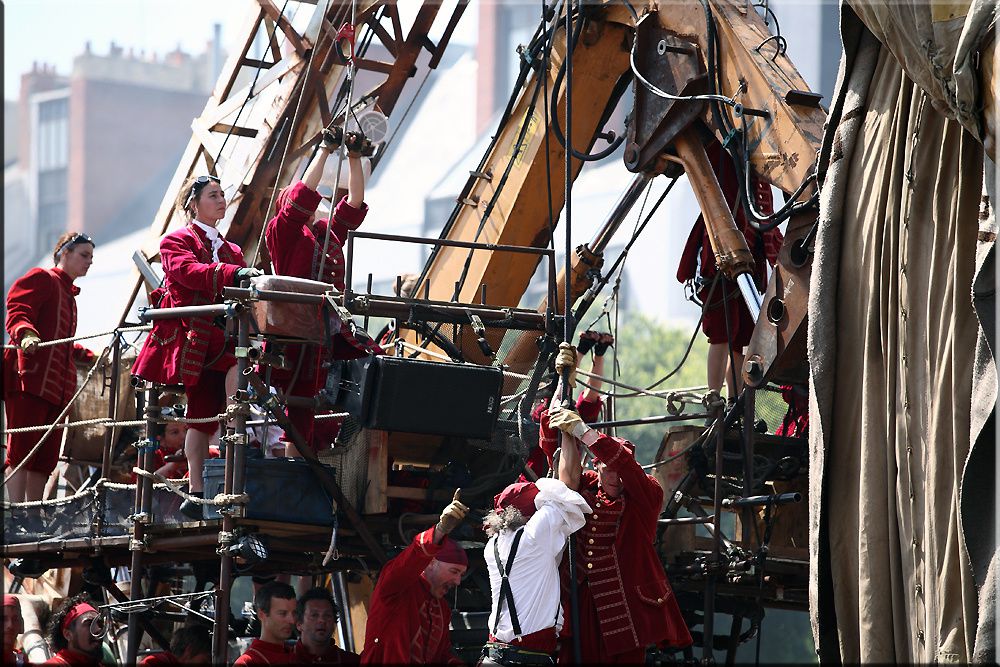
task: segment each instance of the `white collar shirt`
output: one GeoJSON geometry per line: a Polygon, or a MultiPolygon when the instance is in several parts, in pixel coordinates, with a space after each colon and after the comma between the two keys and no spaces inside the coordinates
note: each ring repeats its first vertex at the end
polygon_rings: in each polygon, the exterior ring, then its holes
{"type": "MultiPolygon", "coordinates": [[[[584,498],[557,479],[543,478],[536,482],[539,492],[535,499],[536,511],[524,526],[509,579],[522,636],[554,626],[557,632],[563,627],[559,568],[567,538],[586,524],[585,513],[590,513],[591,509],[584,498]]],[[[492,606],[487,629],[492,631],[496,624],[497,605],[502,580],[495,556],[494,543],[498,544],[501,562],[506,565],[516,531],[506,530],[488,539],[484,554],[488,566],[492,595],[492,606]]],[[[515,637],[508,606],[505,601],[494,637],[501,642],[511,642],[515,637]]]]}
{"type": "Polygon", "coordinates": [[[224,242],[218,229],[194,219],[192,223],[205,232],[212,246],[213,261],[218,262],[219,258],[218,252],[224,243],[224,242]]]}

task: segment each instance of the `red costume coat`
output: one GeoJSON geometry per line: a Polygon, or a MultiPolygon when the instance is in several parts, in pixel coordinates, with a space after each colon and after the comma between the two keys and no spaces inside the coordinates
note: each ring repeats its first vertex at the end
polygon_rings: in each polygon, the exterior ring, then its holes
{"type": "Polygon", "coordinates": [[[54,665],[74,667],[99,667],[103,665],[99,658],[95,658],[87,654],[66,648],[59,651],[48,660],[41,664],[46,665],[54,665]]]}
{"type": "Polygon", "coordinates": [[[299,639],[293,647],[293,658],[296,663],[302,665],[316,664],[321,665],[356,664],[360,664],[360,656],[340,648],[331,642],[324,653],[320,655],[311,654],[299,639]]]}
{"type": "MultiPolygon", "coordinates": [[[[705,311],[702,326],[711,343],[724,343],[730,336],[735,347],[740,349],[749,343],[755,323],[746,307],[736,284],[721,277],[712,294],[709,304],[705,311]],[[724,303],[729,305],[729,333],[727,329],[724,303]]],[[[703,303],[708,299],[711,285],[717,273],[716,261],[703,218],[700,214],[687,239],[677,270],[677,280],[682,283],[699,277],[704,281],[697,295],[703,303]]],[[[743,233],[754,262],[753,278],[759,291],[764,291],[767,274],[765,262],[774,265],[783,242],[783,235],[778,228],[762,233],[753,229],[741,204],[734,209],[734,220],[738,229],[743,233]]],[[[708,156],[730,209],[736,205],[740,187],[737,174],[729,156],[723,154],[718,143],[707,147],[708,156]]],[[[752,195],[755,209],[769,215],[773,210],[773,202],[769,183],[751,178],[753,189],[752,195]]]]}
{"type": "MultiPolygon", "coordinates": [[[[25,331],[33,331],[45,342],[74,336],[76,332],[77,316],[75,297],[79,292],[71,277],[59,268],[43,269],[35,267],[13,283],[6,300],[7,312],[5,326],[13,344],[18,344],[25,331]]],[[[76,370],[72,360],[92,361],[94,354],[76,343],[67,343],[38,349],[31,355],[26,355],[20,350],[6,349],[3,354],[4,378],[4,397],[19,392],[30,394],[59,407],[65,406],[76,391],[76,370]]]]}
{"type": "MultiPolygon", "coordinates": [[[[625,490],[617,499],[610,499],[598,490],[597,473],[584,470],[579,491],[594,511],[586,516],[587,524],[574,535],[576,551],[576,571],[579,589],[582,660],[592,663],[606,657],[629,652],[642,651],[651,644],[685,647],[693,642],[653,545],[663,494],[659,483],[643,471],[630,452],[618,438],[599,434],[598,439],[590,448],[596,458],[618,474],[625,490]]],[[[571,655],[571,641],[563,642],[563,657],[571,655]]],[[[563,626],[563,637],[571,634],[570,623],[563,626]]],[[[568,594],[563,599],[568,618],[568,594]]]]}
{"type": "MultiPolygon", "coordinates": [[[[191,224],[164,236],[160,244],[160,254],[165,276],[164,286],[153,292],[153,298],[162,297],[157,307],[175,307],[213,304],[220,300],[222,287],[234,285],[237,271],[246,266],[241,249],[235,244],[224,240],[218,252],[219,262],[214,261],[211,245],[205,233],[191,224]]],[[[196,385],[207,364],[214,360],[207,358],[209,350],[223,350],[224,332],[212,324],[213,317],[188,317],[188,318],[156,320],[134,365],[133,374],[146,380],[166,384],[196,385]]],[[[214,365],[224,366],[228,361],[236,361],[228,350],[214,365]]]]}
{"type": "Polygon", "coordinates": [[[277,644],[254,638],[247,650],[234,662],[234,667],[253,667],[277,664],[297,664],[290,649],[283,644],[277,644]]]}
{"type": "Polygon", "coordinates": [[[440,550],[441,546],[433,542],[433,527],[416,536],[411,544],[400,554],[383,567],[372,595],[366,628],[365,644],[361,659],[362,664],[463,664],[453,653],[450,637],[451,610],[446,600],[432,597],[428,584],[421,575],[423,571],[440,550]]]}
{"type": "MultiPolygon", "coordinates": [[[[321,200],[321,195],[300,181],[289,187],[278,199],[276,215],[266,224],[265,241],[275,274],[332,283],[339,291],[345,288],[345,262],[343,248],[349,231],[356,229],[361,225],[368,212],[367,204],[358,209],[348,204],[346,197],[340,200],[333,214],[333,220],[322,276],[318,275],[323,246],[330,221],[326,219],[311,220],[321,200]]],[[[270,381],[289,395],[311,397],[317,394],[325,379],[320,372],[322,351],[314,346],[288,345],[285,353],[292,370],[270,369],[270,381]]],[[[328,446],[336,436],[336,429],[326,442],[313,443],[313,410],[304,408],[288,408],[288,416],[307,443],[328,446]]],[[[337,346],[331,352],[333,359],[354,358],[360,355],[349,346],[337,346]]],[[[366,355],[370,349],[364,348],[361,353],[366,355]]]]}
{"type": "Polygon", "coordinates": [[[142,659],[138,664],[144,667],[159,667],[167,665],[181,665],[180,660],[172,653],[168,651],[149,655],[142,659]]]}
{"type": "Polygon", "coordinates": [[[279,200],[279,205],[275,216],[266,224],[265,241],[275,274],[333,283],[338,290],[344,290],[345,264],[343,249],[349,231],[357,229],[362,223],[368,212],[367,203],[360,208],[356,208],[347,203],[346,197],[339,202],[333,214],[333,223],[322,277],[317,277],[323,245],[329,223],[328,219],[311,220],[321,200],[321,195],[300,181],[290,187],[279,200]]]}

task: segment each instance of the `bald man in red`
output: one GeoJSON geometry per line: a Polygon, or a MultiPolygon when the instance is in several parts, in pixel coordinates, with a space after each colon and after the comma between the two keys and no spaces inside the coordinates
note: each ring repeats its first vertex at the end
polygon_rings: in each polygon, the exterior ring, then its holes
{"type": "Polygon", "coordinates": [[[469,509],[460,502],[456,491],[454,501],[442,512],[439,522],[433,527],[417,535],[405,550],[383,567],[372,596],[366,628],[365,645],[361,658],[362,664],[463,664],[452,652],[450,633],[451,609],[444,597],[459,584],[468,564],[466,553],[447,536],[465,517],[469,509]]]}

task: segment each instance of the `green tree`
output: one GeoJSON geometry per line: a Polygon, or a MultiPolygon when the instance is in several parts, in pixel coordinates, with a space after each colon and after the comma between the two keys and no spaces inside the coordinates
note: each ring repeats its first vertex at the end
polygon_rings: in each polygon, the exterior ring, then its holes
{"type": "MultiPolygon", "coordinates": [[[[634,387],[646,388],[676,370],[671,377],[656,387],[656,391],[698,387],[704,392],[708,348],[706,338],[699,332],[694,335],[694,341],[686,360],[681,364],[694,332],[693,328],[685,329],[670,326],[640,313],[621,317],[614,350],[608,354],[605,371],[606,377],[612,377],[612,359],[617,363],[618,373],[617,380],[634,387]]],[[[628,439],[636,445],[636,458],[642,463],[651,463],[664,434],[676,421],[658,424],[620,427],[617,435],[628,439]]],[[[633,392],[618,387],[614,392],[623,396],[615,400],[615,416],[617,420],[628,420],[667,414],[665,399],[652,396],[625,397],[633,392]]],[[[685,412],[702,412],[701,405],[685,406],[685,412]]],[[[604,390],[613,389],[605,384],[604,390]]]]}

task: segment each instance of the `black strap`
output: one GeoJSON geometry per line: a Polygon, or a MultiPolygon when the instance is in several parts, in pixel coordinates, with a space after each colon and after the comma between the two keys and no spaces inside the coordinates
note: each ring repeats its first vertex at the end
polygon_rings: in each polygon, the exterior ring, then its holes
{"type": "Polygon", "coordinates": [[[505,600],[507,604],[515,636],[521,636],[521,631],[514,602],[514,598],[509,580],[509,576],[523,531],[523,526],[516,531],[510,550],[506,567],[502,563],[498,549],[499,536],[494,541],[494,554],[501,579],[500,591],[498,597],[495,621],[492,633],[495,637],[499,625],[501,611],[505,600]]]}

